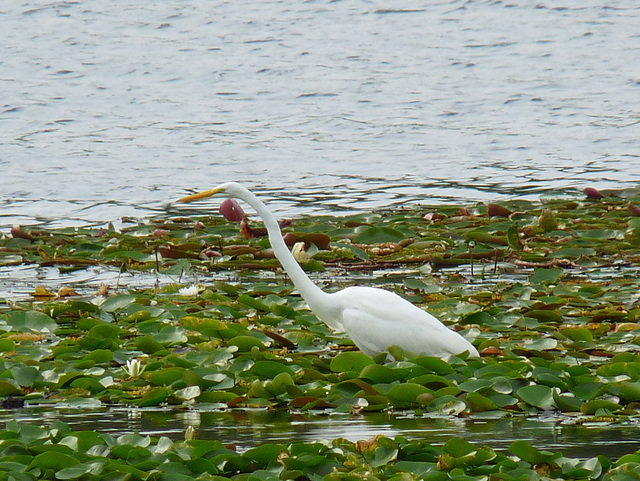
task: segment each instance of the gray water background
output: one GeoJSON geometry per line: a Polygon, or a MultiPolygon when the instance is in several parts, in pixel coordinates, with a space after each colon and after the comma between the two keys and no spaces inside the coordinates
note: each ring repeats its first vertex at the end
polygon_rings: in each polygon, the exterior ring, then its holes
{"type": "MultiPolygon", "coordinates": [[[[402,1],[128,1],[124,0],[30,1],[0,0],[0,229],[13,224],[58,226],[115,223],[123,216],[159,216],[183,213],[169,203],[192,189],[204,189],[226,180],[240,180],[262,195],[276,211],[288,215],[364,210],[419,203],[469,202],[536,197],[548,191],[579,191],[587,185],[603,189],[636,187],[640,178],[640,7],[636,1],[402,1]]],[[[280,424],[225,413],[158,417],[112,411],[98,413],[18,410],[4,412],[1,420],[88,422],[116,432],[170,433],[178,439],[189,424],[198,426],[198,434],[248,446],[268,440],[334,438],[362,439],[381,433],[410,435],[440,444],[454,433],[476,443],[489,437],[505,448],[513,439],[529,439],[537,446],[577,456],[614,455],[635,451],[638,425],[602,429],[558,424],[556,420],[513,420],[479,421],[382,418],[285,420],[280,424]]],[[[35,283],[60,281],[60,272],[23,267],[3,271],[3,285],[28,293],[35,283]]],[[[102,273],[80,272],[73,282],[98,282],[102,273]]],[[[187,211],[211,209],[206,204],[187,211]]]]}
{"type": "Polygon", "coordinates": [[[221,1],[187,0],[174,2],[118,0],[38,1],[0,1],[2,55],[0,61],[0,225],[99,225],[126,216],[159,216],[183,213],[169,203],[192,189],[206,189],[222,181],[239,180],[263,196],[281,214],[344,212],[419,203],[468,202],[537,197],[543,192],[636,187],[640,178],[640,7],[636,0],[492,1],[221,1]]]}

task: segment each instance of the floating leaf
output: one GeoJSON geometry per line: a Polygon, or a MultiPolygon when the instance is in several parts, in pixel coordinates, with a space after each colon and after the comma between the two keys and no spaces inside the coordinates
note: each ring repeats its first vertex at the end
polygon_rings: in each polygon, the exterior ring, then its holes
{"type": "Polygon", "coordinates": [[[444,452],[452,456],[457,457],[462,457],[476,451],[477,449],[474,445],[465,440],[457,438],[453,438],[446,441],[442,448],[444,452]]]}
{"type": "Polygon", "coordinates": [[[109,313],[115,312],[119,310],[124,309],[131,305],[135,301],[135,297],[131,295],[123,294],[109,297],[101,306],[103,311],[109,313]]]}
{"type": "Polygon", "coordinates": [[[38,378],[40,374],[38,370],[35,366],[19,365],[20,366],[15,366],[10,370],[13,379],[22,387],[31,387],[38,378]]]}
{"type": "Polygon", "coordinates": [[[250,350],[255,347],[261,350],[265,349],[266,346],[258,339],[252,336],[244,335],[242,336],[236,336],[229,340],[228,343],[229,345],[236,346],[240,352],[246,352],[250,350]]]}
{"type": "Polygon", "coordinates": [[[12,330],[24,332],[49,333],[55,332],[58,328],[58,324],[46,314],[36,311],[10,311],[4,315],[6,315],[7,324],[12,327],[12,330]]]}
{"type": "Polygon", "coordinates": [[[16,347],[16,343],[13,340],[9,339],[0,339],[0,352],[9,352],[14,351],[16,347]]]}
{"type": "Polygon", "coordinates": [[[581,408],[583,404],[583,401],[573,396],[565,395],[561,395],[555,391],[553,391],[553,395],[554,401],[558,407],[562,412],[580,412],[581,408]]]}
{"type": "Polygon", "coordinates": [[[544,464],[551,465],[561,456],[561,452],[553,453],[546,451],[539,451],[528,441],[523,440],[514,442],[509,447],[509,452],[515,456],[533,466],[539,466],[544,464]]]}
{"type": "Polygon", "coordinates": [[[589,415],[596,414],[600,409],[604,409],[608,411],[613,412],[620,410],[622,407],[620,404],[602,399],[598,399],[585,402],[582,406],[580,410],[583,414],[587,414],[589,415]]]}
{"type": "Polygon", "coordinates": [[[259,466],[265,468],[270,464],[268,463],[276,462],[281,453],[285,451],[285,446],[278,444],[262,444],[264,445],[249,449],[242,454],[242,456],[250,460],[259,466]]]}
{"type": "Polygon", "coordinates": [[[245,217],[245,213],[239,203],[234,199],[227,198],[221,203],[219,207],[219,211],[228,221],[235,222],[239,222],[245,217]]]}
{"type": "Polygon", "coordinates": [[[448,415],[458,415],[468,410],[465,402],[451,395],[445,395],[435,398],[428,406],[428,411],[448,415]]]}
{"type": "Polygon", "coordinates": [[[583,189],[583,193],[589,198],[594,199],[601,199],[604,197],[602,193],[597,190],[596,188],[591,187],[587,187],[583,189]]]}
{"type": "Polygon", "coordinates": [[[175,367],[170,367],[151,372],[149,376],[151,383],[157,386],[168,386],[179,380],[181,380],[185,371],[185,368],[175,367]]]}
{"type": "Polygon", "coordinates": [[[387,391],[387,397],[394,403],[400,405],[412,404],[416,403],[417,397],[421,394],[431,392],[428,388],[416,383],[403,383],[401,384],[394,385],[387,391]]]}
{"type": "Polygon", "coordinates": [[[571,392],[577,397],[581,399],[586,401],[591,400],[603,394],[606,390],[606,385],[600,382],[595,381],[593,382],[584,382],[575,386],[571,388],[571,392]]]}
{"type": "Polygon", "coordinates": [[[55,473],[56,479],[63,480],[81,479],[88,475],[96,476],[102,473],[106,460],[101,460],[99,461],[93,461],[61,469],[55,473]]]}
{"type": "Polygon", "coordinates": [[[390,242],[398,242],[404,239],[406,236],[394,228],[381,226],[373,226],[371,227],[367,227],[359,231],[353,240],[354,243],[363,244],[378,244],[390,242]]]}
{"type": "Polygon", "coordinates": [[[640,382],[623,382],[618,385],[617,391],[622,400],[626,402],[640,402],[640,382]]]}
{"type": "Polygon", "coordinates": [[[535,269],[533,274],[530,278],[530,282],[533,284],[555,284],[558,280],[563,272],[563,269],[559,268],[550,268],[548,269],[540,268],[535,269]]]}
{"type": "Polygon", "coordinates": [[[416,364],[423,367],[434,373],[439,374],[453,374],[455,371],[452,366],[445,361],[439,358],[426,356],[414,358],[415,365],[416,364]]]}
{"type": "Polygon", "coordinates": [[[401,378],[402,374],[393,369],[383,365],[372,363],[365,366],[361,371],[359,377],[370,380],[375,383],[390,383],[401,378]]]}
{"type": "Polygon", "coordinates": [[[571,248],[567,247],[567,248],[560,249],[548,255],[552,258],[569,258],[590,257],[596,255],[596,251],[591,248],[571,248]]]}
{"type": "Polygon", "coordinates": [[[144,407],[157,406],[161,404],[166,401],[169,395],[169,390],[163,387],[161,387],[152,389],[142,396],[142,398],[136,403],[140,407],[144,407]]]}
{"type": "Polygon", "coordinates": [[[189,386],[179,390],[174,393],[174,396],[187,401],[192,400],[201,395],[201,391],[199,386],[189,386]]]}
{"type": "Polygon", "coordinates": [[[526,403],[541,409],[547,409],[555,407],[553,396],[553,391],[550,387],[543,385],[536,385],[524,386],[517,391],[517,395],[526,403]]]}
{"type": "Polygon", "coordinates": [[[577,327],[575,328],[560,329],[559,332],[563,335],[574,341],[578,341],[591,343],[593,340],[593,336],[591,331],[586,328],[577,327]]]}
{"type": "Polygon", "coordinates": [[[165,350],[164,346],[159,342],[150,336],[142,336],[137,338],[134,342],[135,348],[147,354],[153,354],[159,352],[164,352],[165,350]]]}
{"type": "Polygon", "coordinates": [[[342,352],[331,360],[330,369],[334,372],[353,372],[360,373],[365,367],[374,363],[374,361],[368,356],[361,352],[342,352]]]}
{"type": "Polygon", "coordinates": [[[283,364],[273,361],[258,361],[249,369],[248,373],[261,378],[273,379],[277,375],[284,372],[290,375],[294,374],[293,370],[289,367],[283,364]]]}
{"type": "Polygon", "coordinates": [[[9,396],[18,396],[23,394],[23,392],[19,385],[14,380],[10,379],[0,379],[0,396],[6,397],[9,396]]]}
{"type": "Polygon", "coordinates": [[[59,452],[50,451],[39,454],[34,458],[34,465],[42,470],[46,470],[50,469],[54,471],[60,471],[69,467],[78,465],[81,463],[72,456],[59,452]]]}
{"type": "Polygon", "coordinates": [[[490,203],[487,207],[487,215],[490,217],[509,217],[512,213],[512,211],[505,207],[497,204],[490,203]]]}

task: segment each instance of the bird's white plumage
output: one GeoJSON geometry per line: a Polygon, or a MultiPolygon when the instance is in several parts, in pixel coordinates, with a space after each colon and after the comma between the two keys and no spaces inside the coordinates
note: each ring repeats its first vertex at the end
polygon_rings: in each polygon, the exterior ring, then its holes
{"type": "Polygon", "coordinates": [[[254,208],[265,224],[273,251],[292,281],[315,315],[333,329],[346,332],[359,349],[367,355],[374,356],[385,351],[391,346],[396,345],[412,353],[440,357],[445,357],[466,352],[475,357],[479,355],[474,346],[460,335],[449,329],[436,318],[394,293],[383,289],[357,286],[347,288],[334,293],[326,293],[312,282],[297,262],[284,242],[279,226],[275,218],[262,202],[249,191],[239,184],[231,182],[223,184],[211,190],[180,199],[181,202],[188,202],[219,194],[237,198],[246,202],[254,208]]]}
{"type": "Polygon", "coordinates": [[[448,328],[435,317],[394,293],[382,289],[356,286],[350,287],[331,295],[342,307],[340,321],[345,331],[362,352],[371,356],[387,350],[390,346],[397,345],[417,355],[422,354],[439,357],[445,357],[468,351],[471,356],[478,356],[477,351],[466,339],[448,328]]]}

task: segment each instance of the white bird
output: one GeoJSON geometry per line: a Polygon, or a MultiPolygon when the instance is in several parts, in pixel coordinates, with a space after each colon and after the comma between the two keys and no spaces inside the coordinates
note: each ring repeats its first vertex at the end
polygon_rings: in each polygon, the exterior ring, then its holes
{"type": "Polygon", "coordinates": [[[264,222],[272,249],[282,266],[313,313],[333,330],[346,332],[358,348],[364,353],[372,357],[388,350],[390,346],[396,345],[416,355],[425,355],[443,358],[467,352],[471,357],[479,357],[478,352],[474,346],[459,334],[451,330],[436,318],[400,296],[384,289],[360,286],[348,287],[334,293],[323,292],[305,273],[285,244],[278,222],[262,201],[240,184],[230,181],[213,189],[181,198],[177,202],[190,202],[219,194],[246,202],[257,212],[264,222]]]}

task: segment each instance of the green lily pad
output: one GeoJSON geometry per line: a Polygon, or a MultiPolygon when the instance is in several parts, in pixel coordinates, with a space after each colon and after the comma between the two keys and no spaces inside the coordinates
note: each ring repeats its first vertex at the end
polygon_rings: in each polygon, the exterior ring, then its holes
{"type": "Polygon", "coordinates": [[[451,374],[455,372],[452,366],[445,361],[439,358],[433,357],[418,357],[413,360],[414,363],[427,369],[437,374],[445,375],[446,374],[451,374]]]}
{"type": "Polygon", "coordinates": [[[595,249],[589,248],[570,248],[566,248],[560,249],[550,254],[550,258],[570,258],[589,257],[597,255],[595,249]]]}
{"type": "Polygon", "coordinates": [[[525,402],[530,405],[541,409],[548,409],[556,406],[553,397],[553,389],[544,385],[532,385],[530,386],[524,386],[517,391],[517,395],[525,402]]]}
{"type": "Polygon", "coordinates": [[[54,471],[59,471],[80,464],[80,462],[73,456],[58,452],[45,452],[38,455],[33,459],[32,466],[37,467],[43,471],[50,469],[54,471]]]}
{"type": "Polygon", "coordinates": [[[145,394],[142,397],[136,404],[140,407],[146,407],[157,406],[161,404],[166,401],[170,393],[168,389],[163,387],[159,387],[150,390],[145,394]]]}
{"type": "Polygon", "coordinates": [[[261,467],[265,468],[270,464],[268,463],[276,462],[279,456],[286,451],[285,446],[278,444],[262,444],[264,445],[249,449],[241,455],[261,467]]]}
{"type": "Polygon", "coordinates": [[[260,378],[272,379],[276,376],[281,373],[286,373],[292,376],[294,372],[291,368],[284,364],[279,363],[274,361],[269,361],[265,360],[256,362],[246,373],[256,376],[260,378]]]}
{"type": "Polygon", "coordinates": [[[228,343],[229,345],[236,346],[240,352],[246,352],[250,351],[254,347],[262,350],[267,347],[258,339],[252,336],[244,335],[242,336],[236,336],[229,340],[228,343]]]}
{"type": "Polygon", "coordinates": [[[34,366],[22,365],[11,367],[11,374],[13,379],[22,387],[32,387],[34,383],[40,376],[38,369],[34,366]]]}
{"type": "Polygon", "coordinates": [[[361,244],[378,244],[390,242],[398,242],[404,239],[406,236],[394,228],[381,226],[372,226],[359,230],[359,231],[353,240],[354,243],[361,244]]]}
{"type": "Polygon", "coordinates": [[[559,452],[553,453],[546,451],[541,451],[537,449],[528,441],[523,440],[514,442],[509,447],[509,452],[513,455],[533,466],[550,465],[554,463],[554,461],[563,455],[559,452]]]}
{"type": "Polygon", "coordinates": [[[141,351],[147,354],[152,354],[165,351],[165,347],[159,342],[150,336],[140,336],[134,341],[134,345],[136,349],[141,351]]]}
{"type": "Polygon", "coordinates": [[[580,399],[573,396],[566,395],[562,395],[554,391],[553,394],[554,401],[558,407],[562,412],[580,412],[581,409],[584,402],[580,399]]]}
{"type": "Polygon", "coordinates": [[[530,278],[530,282],[533,284],[555,284],[559,279],[563,272],[563,269],[559,268],[551,268],[547,269],[543,268],[536,268],[533,274],[530,278]]]}
{"type": "Polygon", "coordinates": [[[620,410],[622,407],[620,404],[613,402],[601,399],[596,399],[583,403],[581,410],[582,413],[592,415],[597,413],[599,409],[604,409],[608,411],[613,412],[620,410]]]}
{"type": "Polygon", "coordinates": [[[0,352],[10,352],[15,350],[16,348],[16,344],[13,340],[9,339],[0,339],[0,352]]]}
{"type": "Polygon", "coordinates": [[[432,392],[429,389],[419,384],[413,383],[403,383],[401,384],[393,385],[386,393],[388,398],[394,403],[400,405],[415,404],[417,398],[420,394],[432,392]]]}
{"type": "Polygon", "coordinates": [[[41,312],[29,310],[31,311],[12,311],[5,313],[7,325],[11,326],[12,330],[23,332],[52,333],[58,330],[58,324],[47,315],[41,312]]]}
{"type": "Polygon", "coordinates": [[[458,415],[468,410],[466,403],[457,397],[450,395],[444,395],[434,399],[428,406],[428,410],[431,412],[447,415],[458,415]]]}
{"type": "Polygon", "coordinates": [[[341,352],[331,360],[330,367],[331,371],[336,372],[355,372],[359,374],[364,368],[374,363],[373,359],[361,352],[341,352]]]}
{"type": "Polygon", "coordinates": [[[101,307],[104,312],[111,313],[124,309],[130,306],[136,299],[134,296],[126,294],[122,294],[109,297],[103,304],[101,307]]]}
{"type": "Polygon", "coordinates": [[[156,386],[167,386],[171,385],[175,382],[182,379],[185,372],[185,368],[175,367],[170,367],[151,372],[149,376],[149,379],[152,384],[156,386]]]}
{"type": "Polygon", "coordinates": [[[4,397],[11,396],[19,396],[23,394],[23,392],[18,383],[11,379],[0,379],[0,396],[4,397]]]}
{"type": "Polygon", "coordinates": [[[398,380],[402,377],[402,374],[395,370],[383,365],[372,363],[365,366],[360,372],[359,377],[364,379],[368,379],[374,383],[391,383],[398,380]]]}

